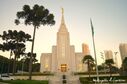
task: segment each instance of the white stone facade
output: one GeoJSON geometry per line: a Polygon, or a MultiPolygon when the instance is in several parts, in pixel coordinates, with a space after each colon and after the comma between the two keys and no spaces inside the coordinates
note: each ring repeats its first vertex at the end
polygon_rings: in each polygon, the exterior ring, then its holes
{"type": "Polygon", "coordinates": [[[75,47],[72,45],[70,45],[70,40],[69,33],[67,29],[64,21],[64,17],[62,13],[62,15],[61,24],[59,29],[57,33],[57,39],[56,46],[52,46],[52,53],[42,53],[40,61],[41,61],[41,65],[40,72],[49,71],[53,72],[57,72],[58,73],[63,71],[66,72],[70,73],[73,72],[83,71],[85,70],[86,72],[86,69],[83,63],[82,64],[82,59],[84,55],[82,52],[78,53],[75,53],[75,47]]]}

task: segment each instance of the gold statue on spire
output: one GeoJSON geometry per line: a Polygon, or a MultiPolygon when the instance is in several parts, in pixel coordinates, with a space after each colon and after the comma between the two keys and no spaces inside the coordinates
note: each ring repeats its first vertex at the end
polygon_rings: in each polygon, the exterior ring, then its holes
{"type": "Polygon", "coordinates": [[[62,12],[62,16],[64,14],[64,10],[65,9],[61,8],[62,12]]]}

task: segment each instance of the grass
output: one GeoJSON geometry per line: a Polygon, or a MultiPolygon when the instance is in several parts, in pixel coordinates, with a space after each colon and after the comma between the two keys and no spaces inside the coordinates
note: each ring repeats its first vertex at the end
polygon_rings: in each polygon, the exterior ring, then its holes
{"type": "MultiPolygon", "coordinates": [[[[88,75],[90,73],[86,72],[74,72],[74,75],[88,75]]],[[[95,71],[91,71],[90,74],[92,75],[96,75],[96,72],[95,71]]],[[[107,73],[103,72],[99,72],[99,74],[110,74],[110,72],[105,72],[107,73]]],[[[117,72],[112,72],[112,74],[117,74],[117,72]]]]}
{"type": "MultiPolygon", "coordinates": [[[[43,72],[45,73],[37,72],[32,72],[32,76],[53,76],[54,74],[50,72],[43,72]]],[[[20,73],[15,73],[14,77],[15,76],[28,76],[30,74],[28,73],[22,73],[24,74],[20,73]]]]}
{"type": "MultiPolygon", "coordinates": [[[[110,76],[112,77],[108,76],[102,76],[100,77],[99,78],[100,82],[107,83],[115,83],[120,84],[118,83],[123,83],[127,84],[127,76],[110,76]]],[[[80,77],[79,79],[81,83],[82,84],[90,84],[95,83],[96,80],[97,82],[97,77],[89,77],[91,78],[87,77],[80,77]]]]}
{"type": "Polygon", "coordinates": [[[38,81],[36,80],[10,80],[6,81],[2,81],[2,82],[12,84],[49,84],[47,80],[38,81]]]}

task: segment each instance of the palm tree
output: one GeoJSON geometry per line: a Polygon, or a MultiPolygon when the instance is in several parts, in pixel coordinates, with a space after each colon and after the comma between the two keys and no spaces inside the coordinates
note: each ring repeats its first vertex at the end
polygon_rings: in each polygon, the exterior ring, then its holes
{"type": "Polygon", "coordinates": [[[107,59],[106,61],[105,59],[105,64],[109,67],[110,77],[112,75],[111,68],[112,68],[112,64],[114,64],[114,63],[113,59],[107,59]]]}
{"type": "Polygon", "coordinates": [[[20,24],[19,18],[20,19],[24,19],[24,24],[27,25],[33,25],[34,27],[33,35],[32,44],[31,53],[32,53],[30,57],[29,73],[29,78],[31,81],[32,69],[32,58],[34,46],[34,44],[36,29],[39,28],[42,24],[43,26],[46,25],[54,25],[55,23],[54,19],[54,15],[49,13],[49,10],[44,8],[44,6],[40,6],[36,4],[37,5],[34,5],[32,9],[31,9],[29,5],[25,5],[23,6],[23,10],[18,12],[17,12],[16,16],[17,14],[17,20],[16,18],[15,22],[17,25],[20,24]]]}
{"type": "Polygon", "coordinates": [[[91,55],[85,55],[82,60],[82,62],[87,64],[88,71],[89,75],[89,80],[90,78],[91,66],[92,63],[93,65],[94,61],[94,60],[91,55]]]}

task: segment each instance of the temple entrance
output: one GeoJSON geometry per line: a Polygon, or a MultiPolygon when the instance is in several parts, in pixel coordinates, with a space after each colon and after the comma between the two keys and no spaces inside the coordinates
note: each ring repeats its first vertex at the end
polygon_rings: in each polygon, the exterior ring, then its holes
{"type": "Polygon", "coordinates": [[[67,64],[61,64],[61,72],[67,72],[67,64]]]}

